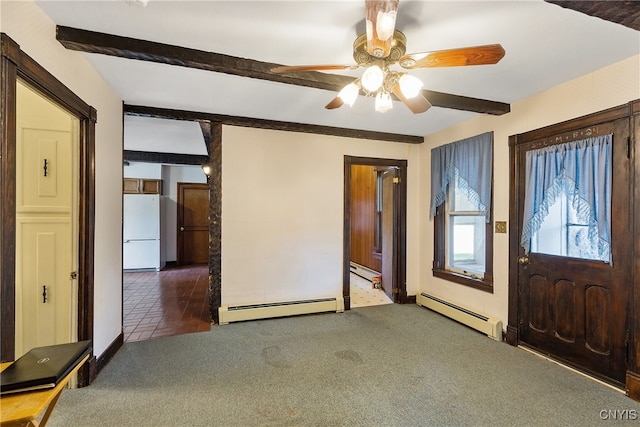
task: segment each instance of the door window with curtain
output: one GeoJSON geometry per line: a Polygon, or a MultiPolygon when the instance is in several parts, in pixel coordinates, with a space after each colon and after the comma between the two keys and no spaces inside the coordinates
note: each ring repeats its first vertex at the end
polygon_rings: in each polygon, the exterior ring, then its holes
{"type": "Polygon", "coordinates": [[[526,253],[533,252],[553,255],[611,262],[611,203],[612,181],[612,135],[604,135],[530,151],[526,152],[526,183],[521,244],[526,253]]]}
{"type": "Polygon", "coordinates": [[[434,276],[487,291],[492,291],[492,248],[493,236],[491,227],[493,134],[490,132],[431,149],[431,196],[430,217],[434,219],[435,237],[434,276]]]}

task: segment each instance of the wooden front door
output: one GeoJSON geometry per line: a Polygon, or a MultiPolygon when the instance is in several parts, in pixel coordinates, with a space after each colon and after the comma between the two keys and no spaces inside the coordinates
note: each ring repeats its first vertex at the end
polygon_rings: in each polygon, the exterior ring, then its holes
{"type": "Polygon", "coordinates": [[[179,265],[200,264],[204,264],[208,263],[209,255],[209,189],[208,184],[190,183],[178,183],[178,201],[177,224],[178,228],[177,235],[177,261],[179,265]]]}
{"type": "MultiPolygon", "coordinates": [[[[515,150],[516,171],[515,192],[519,215],[516,239],[520,239],[525,188],[526,152],[531,150],[599,135],[613,134],[613,171],[611,216],[612,220],[612,234],[611,243],[612,263],[584,259],[573,256],[550,255],[534,251],[527,255],[519,245],[517,273],[518,287],[518,335],[520,343],[615,384],[623,385],[625,381],[628,333],[629,327],[627,322],[631,287],[631,268],[630,208],[629,197],[630,182],[628,150],[629,120],[625,118],[592,125],[585,121],[576,121],[576,128],[562,127],[554,134],[530,132],[531,137],[518,135],[515,150]]],[[[557,233],[565,233],[566,229],[558,229],[557,233]]],[[[544,238],[556,238],[550,234],[544,238]]]]}

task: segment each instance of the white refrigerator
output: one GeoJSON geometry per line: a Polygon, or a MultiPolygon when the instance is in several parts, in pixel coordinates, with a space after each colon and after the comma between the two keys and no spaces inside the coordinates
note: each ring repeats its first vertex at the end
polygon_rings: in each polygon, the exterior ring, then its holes
{"type": "Polygon", "coordinates": [[[156,194],[125,194],[123,205],[123,269],[127,270],[136,269],[151,269],[160,270],[161,266],[160,247],[160,223],[161,218],[160,195],[156,194]]]}

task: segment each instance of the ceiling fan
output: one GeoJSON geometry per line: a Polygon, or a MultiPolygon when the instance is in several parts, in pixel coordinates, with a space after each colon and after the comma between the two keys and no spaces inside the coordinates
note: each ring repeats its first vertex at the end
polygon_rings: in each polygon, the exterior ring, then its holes
{"type": "Polygon", "coordinates": [[[400,31],[395,29],[395,24],[399,0],[365,0],[366,32],[357,37],[353,45],[353,55],[356,65],[308,65],[275,67],[271,71],[275,73],[287,73],[365,68],[364,74],[342,89],[335,98],[324,107],[330,109],[338,108],[345,104],[352,106],[360,93],[369,96],[375,96],[375,110],[384,113],[393,107],[391,93],[401,101],[415,114],[426,112],[432,105],[421,92],[423,84],[419,79],[403,71],[395,71],[391,67],[397,65],[406,70],[421,68],[446,67],[497,64],[506,53],[500,44],[494,44],[410,54],[406,54],[406,36],[400,31]]]}

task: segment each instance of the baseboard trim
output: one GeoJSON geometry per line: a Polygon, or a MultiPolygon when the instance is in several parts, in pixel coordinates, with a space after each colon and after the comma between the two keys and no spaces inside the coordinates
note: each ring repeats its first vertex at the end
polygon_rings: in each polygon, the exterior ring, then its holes
{"type": "Polygon", "coordinates": [[[631,371],[627,371],[626,376],[626,394],[632,399],[640,402],[640,374],[631,371]]]}
{"type": "Polygon", "coordinates": [[[178,267],[177,261],[167,261],[164,266],[161,270],[163,271],[168,269],[172,269],[178,267]]]}
{"type": "Polygon", "coordinates": [[[118,336],[96,360],[95,365],[95,369],[92,369],[92,374],[90,378],[90,384],[94,380],[101,371],[115,355],[124,344],[124,334],[120,333],[118,336]]]}
{"type": "Polygon", "coordinates": [[[96,358],[93,354],[78,371],[77,382],[76,386],[79,388],[85,387],[91,384],[96,377],[96,358]]]}

